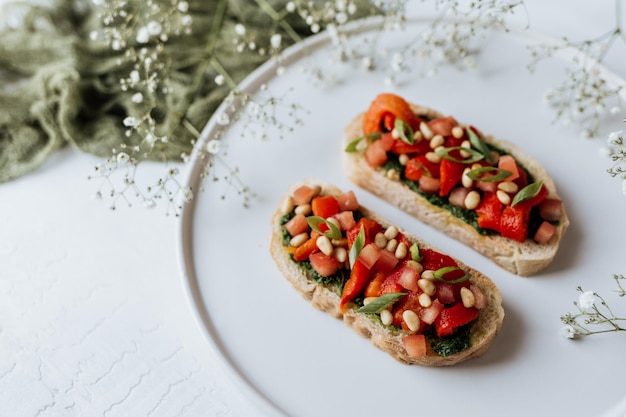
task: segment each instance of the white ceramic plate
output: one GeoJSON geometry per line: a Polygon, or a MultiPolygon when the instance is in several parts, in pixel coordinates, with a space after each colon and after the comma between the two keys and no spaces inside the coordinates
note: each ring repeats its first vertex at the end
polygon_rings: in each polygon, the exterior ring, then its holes
{"type": "MultiPolygon", "coordinates": [[[[185,207],[179,222],[180,258],[184,285],[190,297],[192,308],[210,346],[238,385],[265,414],[310,417],[346,415],[361,416],[419,415],[508,416],[551,415],[588,416],[604,414],[626,394],[622,381],[626,368],[623,358],[626,334],[607,334],[572,342],[559,335],[561,314],[574,310],[578,284],[606,295],[619,312],[620,300],[614,294],[613,273],[624,273],[625,200],[618,181],[607,176],[608,158],[598,155],[602,140],[583,140],[574,129],[553,124],[554,114],[542,102],[543,93],[563,79],[563,61],[545,61],[534,75],[525,70],[530,58],[525,45],[537,39],[529,33],[496,34],[487,41],[476,72],[463,72],[447,68],[431,79],[408,76],[393,88],[383,84],[381,73],[368,73],[355,66],[328,66],[337,73],[338,81],[333,85],[317,83],[297,68],[315,63],[324,67],[333,50],[323,34],[291,50],[284,64],[290,70],[276,78],[277,63],[267,63],[242,83],[243,90],[255,93],[264,82],[275,96],[287,92],[281,102],[301,104],[303,124],[281,138],[272,137],[264,141],[241,137],[243,132],[254,128],[241,121],[231,123],[223,139],[229,145],[228,164],[240,167],[240,177],[257,196],[246,209],[232,191],[223,201],[224,182],[206,182],[206,190],[185,207]],[[430,106],[492,134],[520,145],[549,169],[566,204],[572,222],[553,265],[531,279],[509,274],[472,250],[422,224],[360,189],[356,189],[360,202],[490,276],[502,290],[506,316],[501,332],[485,356],[448,368],[425,368],[400,364],[335,319],[310,307],[290,286],[275,267],[268,250],[271,214],[289,184],[306,176],[327,180],[346,190],[356,188],[344,178],[340,162],[342,130],[357,113],[365,110],[376,94],[391,90],[415,102],[430,106]]],[[[404,31],[386,35],[389,46],[402,44],[422,27],[415,21],[404,31]]],[[[188,174],[188,185],[198,191],[203,162],[195,159],[188,174]]],[[[219,128],[214,118],[202,133],[201,147],[219,128]]],[[[290,121],[288,104],[277,109],[279,120],[290,121]]],[[[614,131],[621,127],[618,117],[606,125],[614,131]]]]}

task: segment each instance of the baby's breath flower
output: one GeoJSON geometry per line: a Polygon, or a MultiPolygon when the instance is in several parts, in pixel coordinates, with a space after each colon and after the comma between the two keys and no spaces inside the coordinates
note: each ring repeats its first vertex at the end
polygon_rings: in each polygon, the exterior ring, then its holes
{"type": "Polygon", "coordinates": [[[576,335],[576,331],[573,327],[569,325],[566,325],[561,328],[560,333],[563,337],[565,337],[569,339],[573,339],[576,335]]]}
{"type": "Polygon", "coordinates": [[[210,154],[215,155],[219,153],[220,149],[220,144],[219,140],[213,139],[212,139],[208,141],[206,146],[207,150],[210,154]]]}
{"type": "Polygon", "coordinates": [[[587,310],[591,308],[592,308],[595,303],[596,299],[596,294],[592,291],[588,291],[581,293],[579,297],[579,305],[583,310],[587,310]]]}

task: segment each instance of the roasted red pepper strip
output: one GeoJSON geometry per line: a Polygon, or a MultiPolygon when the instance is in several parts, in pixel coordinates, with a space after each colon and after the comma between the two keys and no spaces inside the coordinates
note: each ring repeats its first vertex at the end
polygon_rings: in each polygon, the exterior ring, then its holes
{"type": "Polygon", "coordinates": [[[389,93],[384,93],[377,96],[370,106],[364,117],[362,128],[365,135],[377,132],[388,131],[393,125],[391,121],[397,118],[401,119],[415,130],[419,125],[419,120],[407,102],[399,96],[389,93]]]}
{"type": "Polygon", "coordinates": [[[371,271],[357,258],[356,262],[355,262],[350,274],[350,278],[346,282],[343,288],[340,304],[340,308],[342,312],[346,311],[347,302],[348,303],[358,297],[366,287],[370,280],[371,276],[371,271]]]}

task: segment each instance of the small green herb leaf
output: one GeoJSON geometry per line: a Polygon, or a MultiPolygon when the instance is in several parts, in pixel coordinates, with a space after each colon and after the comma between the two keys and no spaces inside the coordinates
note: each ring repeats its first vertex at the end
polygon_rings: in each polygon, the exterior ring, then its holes
{"type": "Polygon", "coordinates": [[[413,243],[410,247],[410,251],[411,257],[412,260],[418,262],[422,260],[422,257],[420,251],[419,246],[417,243],[413,243]]]}
{"type": "Polygon", "coordinates": [[[310,216],[306,218],[307,222],[312,229],[317,232],[331,239],[338,239],[342,237],[340,229],[334,224],[321,217],[317,216],[310,216]],[[319,227],[322,223],[328,226],[329,230],[322,232],[319,227]]]}
{"type": "Polygon", "coordinates": [[[481,153],[473,149],[459,146],[454,147],[450,147],[440,148],[436,150],[436,154],[443,158],[451,161],[460,163],[467,164],[473,163],[478,161],[484,159],[484,155],[481,153]],[[453,157],[450,153],[456,150],[463,151],[468,153],[471,157],[464,159],[460,159],[453,157]]]}
{"type": "Polygon", "coordinates": [[[361,141],[366,140],[368,144],[380,138],[382,134],[381,132],[374,132],[357,138],[350,142],[346,147],[344,151],[348,153],[354,153],[359,151],[359,145],[361,141]]]}
{"type": "Polygon", "coordinates": [[[434,272],[435,279],[446,283],[453,284],[461,283],[468,280],[470,278],[470,274],[464,271],[464,276],[460,278],[453,280],[446,280],[443,278],[447,273],[458,270],[462,270],[458,267],[454,266],[444,267],[439,269],[434,272]]]}
{"type": "Polygon", "coordinates": [[[394,129],[397,133],[400,139],[404,142],[410,145],[414,143],[413,133],[414,133],[410,125],[398,118],[396,118],[394,124],[394,129]]]}
{"type": "Polygon", "coordinates": [[[466,131],[470,141],[471,145],[483,155],[488,162],[493,163],[494,161],[489,148],[484,141],[479,138],[479,137],[471,128],[467,127],[466,131]]]}
{"type": "Polygon", "coordinates": [[[379,312],[389,307],[395,303],[399,299],[407,293],[387,293],[378,297],[374,300],[358,309],[357,312],[361,313],[365,313],[374,314],[379,312]]]}
{"type": "Polygon", "coordinates": [[[365,242],[365,231],[362,225],[359,233],[354,241],[349,253],[349,258],[350,268],[353,268],[355,262],[364,246],[365,242]]]}
{"type": "Polygon", "coordinates": [[[534,197],[539,193],[543,184],[543,180],[536,182],[528,185],[519,191],[515,196],[510,206],[514,206],[524,201],[534,197]]]}
{"type": "Polygon", "coordinates": [[[510,171],[497,168],[487,166],[478,168],[468,171],[466,175],[470,178],[477,181],[492,182],[502,181],[512,175],[510,171]],[[490,172],[494,172],[496,174],[482,178],[482,176],[486,173],[490,172]]]}

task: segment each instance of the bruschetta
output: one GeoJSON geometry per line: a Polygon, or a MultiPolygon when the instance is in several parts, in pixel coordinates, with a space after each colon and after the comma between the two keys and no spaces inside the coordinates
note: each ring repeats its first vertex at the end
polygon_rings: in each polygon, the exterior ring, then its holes
{"type": "Polygon", "coordinates": [[[389,222],[359,204],[354,191],[343,192],[334,186],[317,180],[304,180],[291,186],[282,199],[272,219],[270,252],[278,268],[296,290],[316,308],[342,320],[374,345],[402,363],[429,366],[452,365],[483,354],[491,344],[500,328],[504,317],[501,293],[489,278],[389,222]]]}
{"type": "Polygon", "coordinates": [[[354,183],[396,206],[418,219],[471,247],[508,271],[521,276],[530,276],[543,269],[552,262],[569,222],[562,199],[558,195],[554,182],[544,167],[516,145],[484,134],[474,126],[459,123],[456,119],[429,108],[409,103],[403,98],[394,94],[384,93],[376,97],[367,110],[351,121],[345,131],[343,145],[343,167],[348,178],[354,183]]]}

